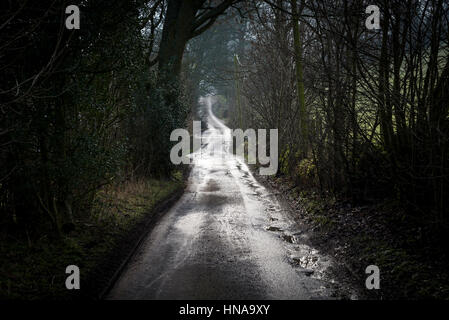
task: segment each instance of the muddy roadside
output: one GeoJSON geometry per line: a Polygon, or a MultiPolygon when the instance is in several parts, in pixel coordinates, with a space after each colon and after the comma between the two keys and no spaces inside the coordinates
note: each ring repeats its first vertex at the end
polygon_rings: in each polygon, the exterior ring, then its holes
{"type": "Polygon", "coordinates": [[[289,179],[263,176],[258,175],[258,170],[252,170],[255,178],[267,188],[290,212],[292,218],[306,236],[305,241],[333,259],[337,263],[328,270],[330,279],[339,279],[342,299],[384,299],[388,300],[405,299],[447,299],[449,295],[449,277],[446,268],[449,260],[443,252],[427,243],[419,227],[403,223],[400,206],[387,202],[361,206],[354,206],[348,201],[330,196],[324,197],[313,192],[302,190],[289,179]],[[365,272],[368,265],[377,265],[380,270],[380,290],[368,290],[364,284],[368,276],[365,272]],[[354,293],[350,292],[344,288],[354,288],[354,293]]]}
{"type": "MultiPolygon", "coordinates": [[[[297,231],[294,240],[311,248],[317,249],[316,256],[324,255],[331,259],[332,263],[324,268],[319,268],[319,276],[316,271],[310,276],[321,278],[331,282],[332,287],[335,292],[335,298],[345,300],[361,300],[370,298],[368,297],[364,283],[346,263],[335,257],[331,249],[331,244],[323,240],[322,235],[312,223],[305,218],[305,210],[299,210],[292,200],[291,187],[286,187],[279,181],[274,180],[269,177],[258,175],[258,170],[250,169],[257,181],[263,185],[277,200],[281,205],[283,209],[287,211],[289,217],[294,223],[297,231]]],[[[288,239],[283,240],[288,241],[288,239]]]]}

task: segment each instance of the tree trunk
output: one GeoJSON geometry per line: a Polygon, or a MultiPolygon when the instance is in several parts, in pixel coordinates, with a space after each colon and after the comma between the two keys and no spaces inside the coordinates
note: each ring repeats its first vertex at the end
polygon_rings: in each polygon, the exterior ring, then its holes
{"type": "Polygon", "coordinates": [[[171,80],[178,80],[181,71],[182,59],[185,48],[188,40],[200,34],[209,28],[223,12],[233,4],[237,0],[223,0],[214,7],[205,9],[205,0],[169,0],[166,13],[158,55],[159,71],[159,78],[171,80]]]}
{"type": "Polygon", "coordinates": [[[389,77],[389,72],[390,64],[388,48],[389,27],[390,23],[390,14],[388,5],[385,5],[384,22],[382,28],[382,43],[380,59],[379,72],[379,112],[380,116],[381,132],[385,148],[389,153],[393,152],[393,138],[392,117],[392,113],[390,100],[389,77]]]}
{"type": "Polygon", "coordinates": [[[291,3],[293,19],[293,29],[294,41],[295,61],[296,72],[297,88],[298,104],[299,112],[299,120],[301,139],[302,152],[305,154],[307,153],[307,116],[305,104],[304,84],[303,73],[303,59],[302,40],[300,32],[298,23],[298,19],[297,0],[291,0],[290,3],[291,3]]]}
{"type": "Polygon", "coordinates": [[[159,77],[165,80],[177,80],[180,74],[183,54],[187,43],[191,36],[192,25],[195,19],[196,10],[193,4],[194,1],[190,0],[181,1],[171,0],[168,4],[160,45],[158,57],[159,61],[159,77]]]}

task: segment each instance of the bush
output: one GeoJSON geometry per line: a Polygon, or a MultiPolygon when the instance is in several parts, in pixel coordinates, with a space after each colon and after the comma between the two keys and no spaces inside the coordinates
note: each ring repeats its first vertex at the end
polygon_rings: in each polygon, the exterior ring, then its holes
{"type": "Polygon", "coordinates": [[[313,160],[305,158],[306,159],[302,159],[296,167],[295,174],[296,178],[301,186],[308,187],[316,187],[318,182],[317,179],[317,171],[316,166],[313,161],[313,160]]]}

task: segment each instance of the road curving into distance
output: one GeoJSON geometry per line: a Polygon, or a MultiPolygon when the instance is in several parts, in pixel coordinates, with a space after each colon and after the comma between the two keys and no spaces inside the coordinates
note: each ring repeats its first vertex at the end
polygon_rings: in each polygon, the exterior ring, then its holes
{"type": "Polygon", "coordinates": [[[338,296],[335,280],[328,279],[326,270],[332,265],[332,260],[306,244],[306,236],[297,228],[287,212],[270,192],[257,182],[244,162],[227,150],[231,140],[231,131],[210,111],[214,97],[206,97],[201,100],[208,114],[208,128],[202,135],[202,148],[195,155],[186,193],[156,224],[125,268],[106,298],[111,299],[326,299],[338,296]]]}

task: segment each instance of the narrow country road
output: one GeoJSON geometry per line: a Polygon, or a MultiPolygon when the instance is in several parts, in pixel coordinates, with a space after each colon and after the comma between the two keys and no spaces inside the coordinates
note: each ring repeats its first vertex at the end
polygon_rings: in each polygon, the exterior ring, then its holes
{"type": "Polygon", "coordinates": [[[298,230],[287,212],[283,211],[275,196],[257,182],[243,161],[226,150],[231,138],[231,130],[213,115],[211,108],[213,97],[203,98],[203,103],[208,113],[208,129],[202,134],[202,148],[195,158],[187,190],[180,200],[164,215],[144,241],[108,295],[107,299],[326,299],[335,296],[334,282],[322,276],[332,261],[304,243],[304,235],[298,230]]]}

